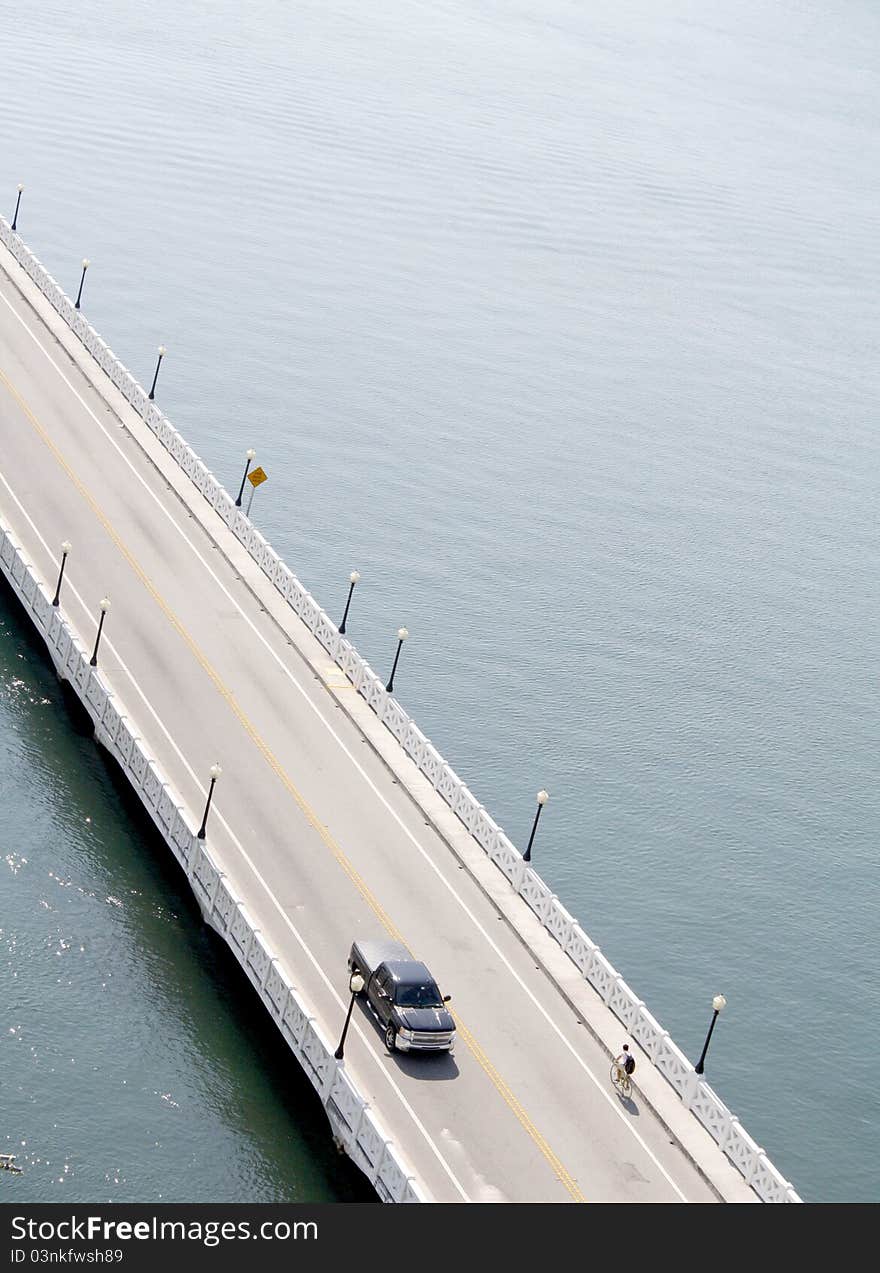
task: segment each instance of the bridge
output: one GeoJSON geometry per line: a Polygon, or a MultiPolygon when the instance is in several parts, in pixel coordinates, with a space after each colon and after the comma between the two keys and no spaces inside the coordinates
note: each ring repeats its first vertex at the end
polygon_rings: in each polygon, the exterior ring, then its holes
{"type": "Polygon", "coordinates": [[[798,1195],[328,617],[13,230],[0,217],[0,568],[94,726],[96,739],[117,761],[180,867],[208,922],[228,944],[322,1101],[333,1136],[388,1202],[799,1201],[798,1195]],[[346,958],[353,937],[393,937],[433,970],[457,1020],[455,1054],[417,1057],[391,1052],[361,1000],[356,1001],[341,1060],[335,1056],[350,999],[346,958]],[[638,1061],[632,1095],[622,1099],[609,1082],[610,1059],[627,1039],[638,1061]]]}

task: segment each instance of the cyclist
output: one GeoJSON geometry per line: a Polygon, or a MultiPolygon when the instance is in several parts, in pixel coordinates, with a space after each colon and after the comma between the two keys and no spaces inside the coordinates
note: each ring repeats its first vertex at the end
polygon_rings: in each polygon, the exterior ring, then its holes
{"type": "Polygon", "coordinates": [[[635,1059],[630,1052],[628,1043],[622,1044],[622,1053],[614,1059],[621,1080],[628,1078],[632,1075],[636,1067],[635,1059]]]}

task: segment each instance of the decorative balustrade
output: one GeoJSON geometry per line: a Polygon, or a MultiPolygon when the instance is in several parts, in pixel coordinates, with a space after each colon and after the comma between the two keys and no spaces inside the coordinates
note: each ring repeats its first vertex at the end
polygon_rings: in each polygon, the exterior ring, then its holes
{"type": "Polygon", "coordinates": [[[747,1134],[668,1036],[534,870],[523,862],[521,854],[377,677],[374,672],[243,513],[233,499],[100,338],[6,221],[0,216],[0,239],[126,398],[291,607],[426,778],[576,966],[649,1055],[654,1064],[764,1201],[797,1202],[801,1199],[747,1134]]]}
{"type": "Polygon", "coordinates": [[[365,1173],[384,1202],[416,1202],[426,1200],[413,1175],[409,1172],[365,1100],[361,1097],[320,1031],[299,990],[295,988],[203,841],[192,831],[187,810],[149,753],[136,727],[114,695],[102,672],[89,664],[89,651],[83,646],[28,562],[9,529],[0,522],[0,567],[44,641],[60,674],[74,687],[94,726],[96,735],[114,756],[176,859],[184,870],[207,918],[231,948],[318,1093],[339,1143],[365,1173]]]}

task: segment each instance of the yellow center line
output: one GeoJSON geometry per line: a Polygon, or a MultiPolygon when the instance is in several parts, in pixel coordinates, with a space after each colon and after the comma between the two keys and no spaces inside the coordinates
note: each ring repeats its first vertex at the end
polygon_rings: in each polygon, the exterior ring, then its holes
{"type": "MultiPolygon", "coordinates": [[[[389,935],[409,948],[408,944],[331,834],[293,782],[201,649],[177,617],[121,538],[110,521],[41,424],[35,414],[4,372],[0,369],[0,380],[17,403],[34,429],[103,528],[133,572],[208,676],[240,724],[283,785],[389,935]]],[[[456,1013],[457,1028],[475,1059],[575,1201],[586,1201],[573,1177],[569,1174],[475,1038],[456,1013]]]]}
{"type": "Polygon", "coordinates": [[[519,1121],[553,1169],[559,1179],[574,1199],[580,1202],[586,1201],[575,1180],[566,1169],[526,1112],[520,1102],[472,1034],[460,1019],[456,1016],[457,1029],[461,1032],[470,1050],[519,1121]]]}

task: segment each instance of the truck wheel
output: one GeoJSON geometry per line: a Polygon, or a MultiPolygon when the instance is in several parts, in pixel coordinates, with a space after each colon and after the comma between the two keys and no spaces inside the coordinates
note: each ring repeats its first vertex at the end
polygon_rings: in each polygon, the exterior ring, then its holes
{"type": "Polygon", "coordinates": [[[389,1051],[394,1052],[396,1049],[396,1028],[390,1023],[385,1030],[385,1043],[389,1051]]]}

